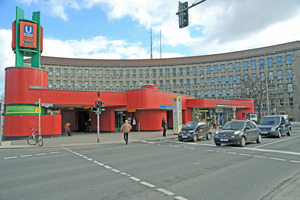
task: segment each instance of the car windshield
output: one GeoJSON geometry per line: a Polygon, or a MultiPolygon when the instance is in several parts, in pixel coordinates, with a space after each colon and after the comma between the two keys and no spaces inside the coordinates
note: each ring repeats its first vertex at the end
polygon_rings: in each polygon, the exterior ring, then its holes
{"type": "Polygon", "coordinates": [[[182,127],[185,129],[195,129],[195,128],[198,124],[199,123],[195,121],[191,121],[187,123],[182,127]]]}
{"type": "Polygon", "coordinates": [[[225,130],[242,130],[244,127],[244,122],[242,121],[229,121],[231,122],[227,122],[222,129],[225,130]]]}
{"type": "Polygon", "coordinates": [[[260,125],[275,125],[279,124],[280,118],[278,117],[263,117],[260,122],[260,125]]]}

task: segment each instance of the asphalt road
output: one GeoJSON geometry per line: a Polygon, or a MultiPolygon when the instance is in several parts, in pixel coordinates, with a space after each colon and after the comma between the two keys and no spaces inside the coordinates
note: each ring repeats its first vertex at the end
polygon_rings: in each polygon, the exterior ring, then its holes
{"type": "Polygon", "coordinates": [[[123,144],[111,144],[77,147],[71,147],[12,149],[0,149],[0,199],[106,199],[143,199],[147,200],[160,199],[200,199],[211,200],[220,199],[224,200],[241,199],[247,200],[260,199],[296,199],[300,196],[293,196],[293,190],[287,197],[283,191],[286,187],[300,178],[300,127],[293,127],[293,135],[280,138],[264,138],[261,144],[252,143],[248,144],[243,148],[223,145],[219,147],[215,146],[212,140],[203,140],[196,142],[180,142],[174,139],[149,140],[131,143],[127,146],[123,144]]]}

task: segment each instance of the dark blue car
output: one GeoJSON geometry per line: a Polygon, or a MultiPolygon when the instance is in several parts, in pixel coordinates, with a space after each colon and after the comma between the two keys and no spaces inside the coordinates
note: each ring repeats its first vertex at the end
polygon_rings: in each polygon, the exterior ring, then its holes
{"type": "Polygon", "coordinates": [[[292,132],[291,124],[288,115],[269,115],[271,116],[266,116],[262,117],[258,126],[258,127],[261,131],[261,134],[264,136],[274,136],[279,138],[283,135],[281,134],[286,134],[289,136],[291,136],[292,132]]]}

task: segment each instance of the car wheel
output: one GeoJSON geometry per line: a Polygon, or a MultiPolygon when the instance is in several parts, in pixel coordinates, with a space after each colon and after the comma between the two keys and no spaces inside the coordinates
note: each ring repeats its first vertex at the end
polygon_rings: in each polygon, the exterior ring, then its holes
{"type": "Polygon", "coordinates": [[[211,140],[212,135],[209,131],[209,133],[207,133],[206,139],[209,140],[211,140]]]}
{"type": "Polygon", "coordinates": [[[290,136],[291,136],[292,132],[290,127],[288,130],[288,131],[287,135],[290,136]]]}
{"type": "Polygon", "coordinates": [[[245,137],[241,137],[240,144],[241,147],[244,147],[246,145],[246,141],[245,137]]]}
{"type": "Polygon", "coordinates": [[[193,140],[195,142],[199,141],[198,140],[198,136],[195,134],[194,133],[193,140]]]}
{"type": "Polygon", "coordinates": [[[261,143],[262,139],[261,133],[260,135],[259,133],[257,140],[256,141],[257,143],[261,143]]]}
{"type": "Polygon", "coordinates": [[[183,141],[183,139],[179,138],[178,139],[179,141],[183,141]]]}
{"type": "Polygon", "coordinates": [[[277,137],[280,138],[281,138],[282,134],[280,129],[279,128],[277,137]]]}
{"type": "Polygon", "coordinates": [[[216,143],[215,142],[216,146],[221,146],[221,143],[216,143]]]}

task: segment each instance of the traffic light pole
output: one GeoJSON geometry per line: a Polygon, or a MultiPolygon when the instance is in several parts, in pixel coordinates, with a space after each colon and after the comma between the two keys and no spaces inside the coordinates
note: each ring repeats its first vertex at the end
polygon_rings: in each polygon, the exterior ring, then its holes
{"type": "MultiPolygon", "coordinates": [[[[100,126],[99,119],[100,109],[98,105],[97,107],[97,143],[99,143],[100,139],[100,126]]],[[[98,96],[97,101],[99,101],[100,94],[98,91],[98,96]]]]}
{"type": "Polygon", "coordinates": [[[207,0],[203,0],[196,3],[193,3],[191,6],[184,9],[178,11],[176,14],[177,15],[195,6],[206,1],[207,0]]]}

